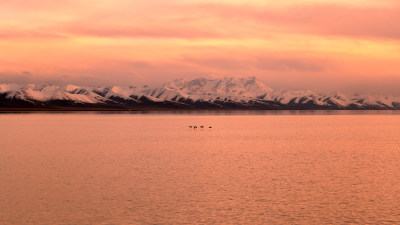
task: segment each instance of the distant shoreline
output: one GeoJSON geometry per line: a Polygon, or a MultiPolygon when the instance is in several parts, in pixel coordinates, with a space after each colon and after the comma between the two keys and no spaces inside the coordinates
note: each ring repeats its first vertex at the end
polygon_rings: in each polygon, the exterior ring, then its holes
{"type": "Polygon", "coordinates": [[[364,111],[368,112],[375,111],[395,111],[400,113],[400,110],[396,109],[384,109],[380,108],[374,109],[375,108],[367,109],[350,109],[346,108],[338,109],[332,109],[312,108],[308,109],[306,108],[270,109],[248,108],[221,108],[217,109],[213,108],[173,108],[151,107],[129,108],[119,108],[79,107],[0,107],[0,112],[6,113],[7,112],[72,112],[184,112],[238,112],[246,112],[250,111],[259,112],[287,112],[291,111],[304,112],[309,112],[313,111],[318,112],[328,111],[335,112],[364,111]]]}

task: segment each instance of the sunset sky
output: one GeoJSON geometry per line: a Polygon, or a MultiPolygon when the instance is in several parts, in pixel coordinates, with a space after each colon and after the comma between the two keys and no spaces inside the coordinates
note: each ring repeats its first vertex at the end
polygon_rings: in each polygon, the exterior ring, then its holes
{"type": "Polygon", "coordinates": [[[50,82],[84,84],[127,84],[159,83],[178,78],[191,79],[201,77],[217,78],[227,76],[255,76],[272,87],[289,87],[328,86],[354,82],[387,82],[400,81],[400,1],[396,0],[262,0],[247,1],[243,0],[152,0],[146,1],[124,0],[0,0],[0,82],[50,82]]]}

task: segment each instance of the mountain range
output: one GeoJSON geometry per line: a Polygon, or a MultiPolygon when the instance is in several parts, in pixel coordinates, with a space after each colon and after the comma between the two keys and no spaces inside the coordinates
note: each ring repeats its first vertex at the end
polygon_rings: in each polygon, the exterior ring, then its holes
{"type": "Polygon", "coordinates": [[[292,110],[337,109],[400,109],[400,98],[391,96],[381,96],[357,94],[345,94],[337,92],[330,94],[322,94],[307,90],[289,90],[279,89],[275,90],[265,85],[254,77],[242,78],[227,77],[220,79],[211,79],[201,78],[189,81],[179,79],[166,83],[159,87],[139,86],[114,86],[94,87],[70,85],[34,84],[25,85],[11,84],[0,84],[0,110],[76,110],[147,110],[170,109],[254,109],[277,110],[288,109],[292,110]]]}

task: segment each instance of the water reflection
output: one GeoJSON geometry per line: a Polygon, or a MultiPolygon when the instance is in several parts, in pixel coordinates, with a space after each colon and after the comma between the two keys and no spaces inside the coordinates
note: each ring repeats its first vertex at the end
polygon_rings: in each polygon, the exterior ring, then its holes
{"type": "Polygon", "coordinates": [[[259,114],[242,115],[234,114],[148,114],[60,113],[6,114],[0,115],[1,132],[0,139],[0,224],[347,224],[399,224],[400,192],[398,185],[400,170],[400,117],[396,115],[381,115],[367,114],[360,117],[360,111],[345,115],[305,114],[274,114],[274,116],[259,114]],[[212,129],[189,129],[190,124],[212,125],[212,129]]]}

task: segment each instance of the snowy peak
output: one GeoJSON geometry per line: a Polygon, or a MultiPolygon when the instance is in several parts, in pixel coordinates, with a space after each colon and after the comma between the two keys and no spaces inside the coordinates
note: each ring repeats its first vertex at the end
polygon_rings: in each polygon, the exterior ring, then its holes
{"type": "Polygon", "coordinates": [[[23,86],[15,84],[0,84],[0,93],[11,92],[15,92],[20,90],[23,86]]]}
{"type": "Polygon", "coordinates": [[[227,98],[235,100],[247,100],[251,98],[255,98],[273,90],[260,82],[254,77],[244,78],[240,78],[226,77],[221,79],[211,79],[201,78],[193,80],[188,82],[182,79],[178,79],[163,85],[164,91],[173,92],[178,96],[187,96],[192,99],[197,100],[213,100],[223,98],[227,98]]]}
{"type": "Polygon", "coordinates": [[[167,89],[180,90],[184,88],[186,84],[185,80],[181,79],[176,79],[163,85],[164,88],[167,89]]]}
{"type": "Polygon", "coordinates": [[[69,93],[72,94],[82,94],[87,95],[91,92],[89,90],[83,87],[78,86],[69,84],[69,85],[66,86],[64,90],[69,93]]]}

